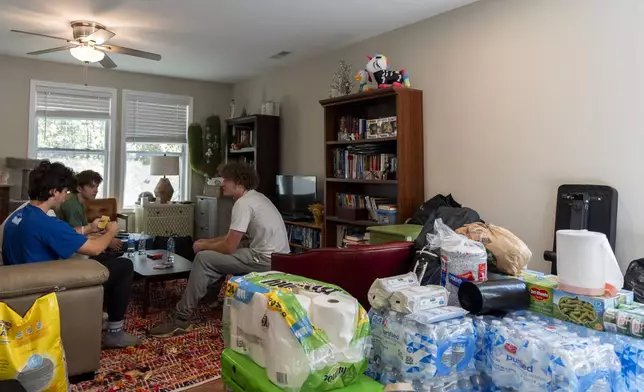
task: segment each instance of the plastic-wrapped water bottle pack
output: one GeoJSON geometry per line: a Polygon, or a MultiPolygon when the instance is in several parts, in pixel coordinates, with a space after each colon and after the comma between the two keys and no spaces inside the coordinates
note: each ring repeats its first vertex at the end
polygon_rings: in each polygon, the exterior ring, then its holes
{"type": "Polygon", "coordinates": [[[445,307],[422,312],[404,315],[392,311],[372,309],[369,313],[371,323],[373,344],[367,375],[386,385],[397,382],[411,383],[417,391],[437,392],[450,391],[480,391],[481,378],[474,366],[474,357],[477,339],[475,328],[471,318],[464,318],[465,310],[454,307],[445,307]]]}
{"type": "MultiPolygon", "coordinates": [[[[615,353],[621,364],[621,372],[625,383],[624,390],[629,392],[644,391],[644,340],[623,335],[612,332],[602,332],[591,329],[575,324],[566,322],[543,315],[526,311],[517,311],[509,315],[513,318],[517,318],[526,317],[531,320],[539,320],[547,325],[558,327],[564,326],[570,331],[575,333],[581,337],[598,339],[601,344],[609,344],[614,347],[615,353]]],[[[489,323],[490,319],[476,318],[475,323],[482,324],[489,323]]]]}
{"type": "Polygon", "coordinates": [[[621,373],[620,361],[613,344],[603,343],[599,336],[582,337],[576,332],[576,328],[570,328],[562,322],[552,324],[538,316],[522,316],[515,314],[503,319],[483,318],[474,318],[474,324],[478,332],[486,331],[483,340],[479,337],[474,355],[476,369],[484,369],[496,387],[504,391],[533,391],[608,392],[625,390],[624,379],[621,373]]]}

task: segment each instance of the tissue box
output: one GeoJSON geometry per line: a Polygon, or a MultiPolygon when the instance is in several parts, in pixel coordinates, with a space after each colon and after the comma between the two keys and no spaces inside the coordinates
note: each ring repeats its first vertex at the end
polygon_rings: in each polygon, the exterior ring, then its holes
{"type": "Polygon", "coordinates": [[[241,355],[247,356],[260,367],[265,367],[266,378],[282,389],[294,391],[323,391],[347,387],[355,382],[367,367],[367,357],[370,340],[370,326],[367,314],[355,299],[338,287],[303,277],[271,271],[262,273],[254,273],[231,278],[226,286],[224,313],[224,339],[228,348],[241,355]]]}
{"type": "MultiPolygon", "coordinates": [[[[544,274],[538,271],[524,270],[516,277],[526,282],[530,295],[530,301],[529,310],[588,327],[600,331],[605,331],[603,317],[606,310],[615,308],[621,304],[626,305],[633,303],[633,292],[626,290],[621,290],[615,297],[595,296],[588,296],[571,293],[558,289],[555,275],[544,274]]],[[[510,277],[502,274],[489,274],[491,278],[500,279],[510,277]]]]}

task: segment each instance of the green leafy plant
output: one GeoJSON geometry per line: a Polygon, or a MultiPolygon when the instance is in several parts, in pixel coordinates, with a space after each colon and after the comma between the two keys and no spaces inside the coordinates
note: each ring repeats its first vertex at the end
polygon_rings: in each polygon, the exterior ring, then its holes
{"type": "Polygon", "coordinates": [[[192,170],[208,178],[212,178],[217,176],[217,170],[218,166],[221,161],[221,122],[219,116],[214,115],[207,118],[205,132],[199,123],[194,123],[189,126],[188,131],[188,147],[189,163],[192,170]]]}

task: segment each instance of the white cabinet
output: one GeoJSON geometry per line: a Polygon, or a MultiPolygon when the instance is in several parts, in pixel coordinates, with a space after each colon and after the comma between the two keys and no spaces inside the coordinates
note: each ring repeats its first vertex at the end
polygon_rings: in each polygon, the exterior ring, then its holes
{"type": "Polygon", "coordinates": [[[195,227],[196,239],[204,239],[213,238],[226,235],[229,229],[233,202],[233,198],[226,197],[197,196],[195,227]]]}

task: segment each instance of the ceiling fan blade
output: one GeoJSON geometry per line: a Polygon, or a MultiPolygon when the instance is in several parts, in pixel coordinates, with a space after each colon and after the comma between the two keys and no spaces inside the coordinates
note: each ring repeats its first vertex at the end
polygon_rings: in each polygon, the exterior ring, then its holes
{"type": "Polygon", "coordinates": [[[96,46],[97,49],[123,54],[157,61],[161,60],[161,56],[158,54],[147,52],[129,48],[113,45],[108,44],[104,45],[96,46]]]}
{"type": "Polygon", "coordinates": [[[92,41],[99,45],[112,38],[112,37],[116,34],[108,30],[102,29],[98,29],[91,34],[85,38],[85,40],[92,41]]]}
{"type": "Polygon", "coordinates": [[[79,43],[73,40],[65,39],[67,38],[58,37],[42,34],[24,31],[12,29],[10,31],[12,32],[37,36],[55,39],[62,40],[72,44],[79,45],[79,43]]]}
{"type": "Polygon", "coordinates": [[[104,57],[100,62],[100,63],[104,68],[109,69],[116,68],[117,66],[109,56],[106,53],[104,57]]]}
{"type": "Polygon", "coordinates": [[[73,47],[69,46],[63,46],[61,47],[57,47],[43,50],[35,51],[27,53],[29,55],[38,55],[55,52],[66,50],[68,50],[73,47]]]}

